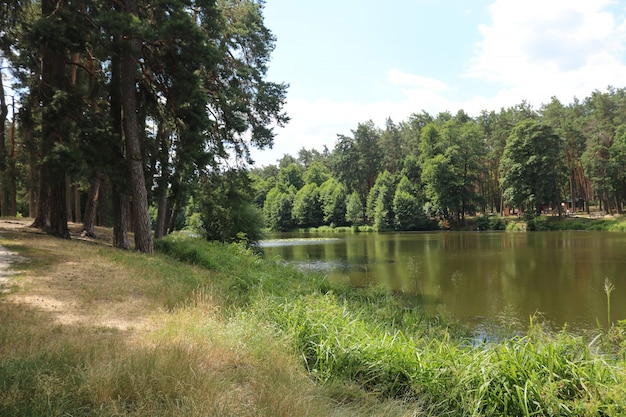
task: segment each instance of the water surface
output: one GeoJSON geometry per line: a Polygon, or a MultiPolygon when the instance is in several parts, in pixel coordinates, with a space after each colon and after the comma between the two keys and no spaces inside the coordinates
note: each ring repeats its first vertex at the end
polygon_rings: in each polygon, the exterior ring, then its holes
{"type": "Polygon", "coordinates": [[[438,314],[475,326],[496,322],[504,311],[512,313],[526,324],[530,315],[539,312],[558,329],[565,324],[575,329],[590,329],[607,323],[607,298],[603,288],[606,277],[616,285],[611,298],[611,316],[613,321],[626,318],[626,234],[603,232],[571,232],[504,233],[500,232],[456,232],[373,234],[280,234],[263,243],[264,256],[270,258],[278,257],[306,268],[324,271],[330,280],[349,283],[354,286],[381,284],[401,294],[408,300],[413,300],[429,313],[438,314]]]}

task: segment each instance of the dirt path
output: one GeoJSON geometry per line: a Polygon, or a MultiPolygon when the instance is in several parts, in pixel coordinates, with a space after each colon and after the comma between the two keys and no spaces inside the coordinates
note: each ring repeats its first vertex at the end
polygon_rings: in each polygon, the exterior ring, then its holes
{"type": "MultiPolygon", "coordinates": [[[[14,273],[10,269],[12,264],[23,259],[17,254],[8,250],[0,245],[0,293],[6,293],[10,292],[9,285],[9,276],[14,273]]],[[[14,230],[23,228],[28,224],[24,221],[18,221],[0,220],[0,239],[2,236],[1,230],[14,230]]]]}
{"type": "Polygon", "coordinates": [[[8,288],[9,280],[8,276],[12,273],[10,270],[11,263],[18,261],[19,255],[9,251],[4,248],[0,246],[0,293],[7,293],[11,290],[8,288]]]}
{"type": "Polygon", "coordinates": [[[0,237],[7,233],[17,237],[18,244],[34,248],[35,257],[44,257],[46,266],[40,269],[36,268],[13,278],[11,269],[12,263],[30,261],[0,246],[0,292],[7,293],[7,300],[16,303],[25,304],[50,314],[61,324],[115,328],[121,330],[144,328],[151,322],[151,315],[155,312],[154,307],[142,288],[133,287],[124,270],[97,252],[107,243],[107,235],[102,235],[98,245],[81,245],[78,240],[96,240],[80,238],[80,225],[73,225],[71,242],[42,235],[39,231],[29,227],[31,220],[8,220],[0,219],[0,237]]]}

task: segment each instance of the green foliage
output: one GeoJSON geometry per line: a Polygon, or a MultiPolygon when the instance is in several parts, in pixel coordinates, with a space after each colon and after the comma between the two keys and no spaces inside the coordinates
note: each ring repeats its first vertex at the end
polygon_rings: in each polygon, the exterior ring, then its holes
{"type": "Polygon", "coordinates": [[[426,215],[423,209],[424,199],[420,195],[418,188],[408,180],[407,176],[403,176],[397,186],[393,201],[393,210],[395,218],[395,229],[407,231],[416,230],[431,230],[436,228],[434,223],[426,215]]]}
{"type": "Polygon", "coordinates": [[[531,205],[537,214],[541,212],[540,207],[545,204],[560,204],[560,185],[563,174],[563,164],[560,157],[561,139],[556,135],[551,127],[531,120],[526,120],[518,124],[512,131],[503,154],[500,167],[500,181],[504,190],[503,195],[505,199],[516,207],[524,208],[531,205]]]}
{"type": "Polygon", "coordinates": [[[425,160],[430,159],[441,153],[441,149],[442,143],[440,139],[440,133],[438,127],[433,123],[429,123],[421,131],[419,147],[422,164],[425,160]]]}
{"type": "Polygon", "coordinates": [[[318,186],[320,186],[326,181],[330,178],[330,174],[327,168],[319,161],[316,161],[311,163],[311,164],[305,172],[303,176],[304,182],[306,184],[310,184],[314,183],[318,186]]]}
{"type": "Polygon", "coordinates": [[[323,218],[325,224],[336,226],[342,226],[346,224],[347,198],[347,191],[345,186],[334,179],[330,178],[321,185],[320,190],[320,198],[322,206],[323,218]]]}
{"type": "Polygon", "coordinates": [[[626,232],[626,220],[610,219],[600,219],[578,218],[566,218],[559,221],[549,223],[551,227],[557,230],[585,230],[598,231],[621,232],[626,232]]]}
{"type": "Polygon", "coordinates": [[[396,230],[419,230],[419,218],[416,217],[420,214],[414,210],[418,205],[418,201],[414,196],[407,192],[397,190],[394,196],[393,205],[393,209],[395,216],[395,226],[396,230]]]}
{"type": "Polygon", "coordinates": [[[417,158],[413,155],[409,153],[404,160],[401,172],[401,176],[406,177],[414,186],[418,187],[418,183],[420,185],[422,176],[421,167],[417,158]]]}
{"type": "Polygon", "coordinates": [[[383,171],[376,179],[376,181],[368,194],[366,210],[366,216],[373,224],[378,231],[392,230],[394,226],[393,201],[395,190],[394,180],[391,174],[387,171],[383,171]]]}
{"type": "Polygon", "coordinates": [[[402,140],[399,127],[389,118],[386,121],[386,127],[380,137],[380,147],[382,156],[381,167],[381,171],[388,171],[394,175],[398,173],[402,168],[403,155],[402,148],[402,140]]]}
{"type": "Polygon", "coordinates": [[[263,209],[263,214],[268,227],[272,230],[279,231],[286,231],[293,227],[292,218],[292,211],[295,193],[293,192],[293,188],[289,188],[276,186],[269,191],[267,195],[263,209]]]}
{"type": "Polygon", "coordinates": [[[507,230],[507,223],[499,216],[491,216],[483,215],[476,218],[476,222],[478,230],[482,231],[489,230],[507,230]]]}
{"type": "Polygon", "coordinates": [[[250,173],[251,186],[254,196],[253,201],[257,207],[263,207],[267,195],[270,190],[275,187],[276,183],[276,178],[271,176],[265,177],[265,178],[253,172],[250,173]]]}
{"type": "Polygon", "coordinates": [[[424,162],[422,178],[425,184],[425,189],[426,195],[433,207],[434,211],[442,213],[444,217],[449,217],[452,212],[459,209],[459,195],[460,179],[453,173],[450,157],[442,154],[440,154],[424,162]]]}
{"type": "Polygon", "coordinates": [[[348,198],[346,206],[346,220],[353,225],[356,226],[363,224],[365,217],[365,213],[363,204],[359,195],[357,192],[353,192],[348,198]]]}
{"type": "MultiPolygon", "coordinates": [[[[265,81],[270,56],[276,40],[263,21],[263,3],[254,1],[183,2],[174,0],[154,3],[135,1],[139,13],[100,3],[80,5],[46,1],[39,3],[19,2],[6,7],[12,9],[10,26],[3,15],[2,48],[19,79],[24,114],[32,113],[42,102],[44,133],[40,139],[35,136],[38,126],[30,126],[29,137],[37,139],[42,162],[32,151],[31,165],[43,164],[46,170],[60,166],[59,177],[69,174],[76,183],[97,175],[106,175],[117,190],[116,195],[127,186],[127,168],[121,140],[120,93],[120,62],[129,50],[129,39],[143,46],[124,69],[130,74],[138,72],[136,97],[139,103],[137,111],[137,134],[144,138],[140,155],[132,155],[133,161],[143,161],[149,199],[154,188],[163,195],[167,189],[172,219],[177,217],[191,194],[198,191],[197,185],[202,175],[213,170],[230,157],[242,166],[249,162],[249,147],[263,148],[271,145],[274,137],[273,126],[282,126],[289,120],[283,109],[287,85],[265,81]],[[10,29],[15,38],[6,44],[5,28],[10,29]]],[[[262,203],[269,185],[257,197],[262,203]]],[[[132,178],[143,177],[135,173],[132,178]]]]}
{"type": "Polygon", "coordinates": [[[292,218],[296,226],[305,227],[312,227],[322,225],[323,215],[321,204],[319,188],[316,183],[310,183],[305,185],[295,194],[292,211],[292,218]]]}
{"type": "Polygon", "coordinates": [[[282,184],[288,187],[292,187],[296,190],[300,190],[305,184],[303,177],[304,172],[301,166],[295,163],[292,163],[283,168],[280,169],[278,175],[278,181],[282,184]]]}
{"type": "Polygon", "coordinates": [[[349,380],[384,397],[427,398],[437,414],[518,416],[523,415],[620,415],[624,410],[623,400],[626,393],[619,377],[621,371],[607,363],[607,359],[594,353],[583,339],[566,334],[548,335],[532,319],[528,335],[485,345],[471,347],[445,333],[433,333],[427,321],[414,312],[390,313],[394,301],[382,295],[370,297],[351,296],[347,298],[331,293],[303,297],[272,307],[270,313],[273,320],[291,336],[309,371],[320,381],[349,380]]]}
{"type": "Polygon", "coordinates": [[[379,143],[380,137],[380,131],[374,125],[372,121],[364,123],[360,123],[355,131],[352,131],[354,137],[350,137],[343,135],[339,135],[332,158],[332,170],[337,180],[346,185],[350,193],[356,191],[359,195],[362,201],[366,201],[370,189],[374,183],[379,173],[379,166],[381,162],[381,151],[379,143]]]}
{"type": "Polygon", "coordinates": [[[208,240],[214,240],[222,242],[231,242],[242,241],[255,243],[262,238],[263,219],[259,209],[253,204],[249,178],[246,171],[231,171],[209,175],[204,179],[201,192],[197,203],[202,225],[201,230],[204,237],[208,240]]]}
{"type": "Polygon", "coordinates": [[[526,214],[525,218],[527,225],[527,231],[545,231],[552,230],[552,226],[547,217],[538,215],[526,214]]]}

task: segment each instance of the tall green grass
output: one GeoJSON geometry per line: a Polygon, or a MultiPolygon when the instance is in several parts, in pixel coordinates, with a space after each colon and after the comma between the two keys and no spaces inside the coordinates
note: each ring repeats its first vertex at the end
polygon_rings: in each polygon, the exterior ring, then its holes
{"type": "Polygon", "coordinates": [[[180,234],[175,234],[156,242],[156,249],[160,252],[179,261],[188,263],[217,272],[219,275],[211,283],[220,287],[227,298],[225,305],[242,308],[255,299],[264,295],[275,297],[287,297],[293,294],[307,293],[313,291],[325,291],[329,289],[328,282],[321,276],[312,274],[308,275],[294,268],[287,267],[279,261],[266,261],[242,244],[228,244],[212,243],[180,234]]]}
{"type": "MultiPolygon", "coordinates": [[[[307,370],[320,384],[355,384],[380,397],[425,402],[429,411],[437,415],[482,416],[532,416],[537,415],[618,416],[626,413],[626,364],[616,356],[600,353],[596,346],[582,338],[565,332],[549,335],[538,322],[531,322],[528,334],[475,346],[459,332],[425,317],[418,310],[403,308],[398,299],[380,289],[360,291],[343,288],[329,289],[326,282],[322,291],[319,286],[322,281],[286,268],[272,270],[283,279],[265,275],[263,263],[258,261],[259,274],[247,297],[249,314],[267,321],[287,337],[300,355],[307,370]],[[285,291],[282,280],[290,281],[290,291],[285,291]],[[308,281],[308,285],[302,285],[301,280],[308,281]]],[[[246,264],[242,259],[237,264],[246,264]]]]}
{"type": "Polygon", "coordinates": [[[148,291],[168,311],[154,329],[141,337],[130,337],[127,332],[111,328],[60,326],[43,313],[0,301],[0,415],[142,415],[293,416],[351,415],[544,416],[620,416],[626,413],[626,364],[621,346],[611,351],[613,344],[625,344],[626,326],[616,326],[591,341],[566,332],[550,333],[535,320],[531,321],[527,334],[476,344],[457,328],[402,304],[401,300],[379,287],[360,290],[331,286],[323,276],[307,274],[276,261],[265,261],[243,246],[214,244],[183,236],[171,236],[156,245],[160,254],[151,256],[97,249],[88,256],[99,262],[106,259],[129,274],[135,285],[148,291]]]}
{"type": "Polygon", "coordinates": [[[473,346],[444,332],[434,333],[421,326],[391,326],[363,310],[355,311],[333,294],[308,296],[281,306],[281,310],[275,310],[275,322],[291,335],[310,372],[322,382],[338,379],[357,382],[365,389],[376,392],[384,397],[391,396],[410,399],[427,397],[434,411],[443,415],[502,416],[560,415],[622,415],[626,410],[626,387],[624,383],[624,364],[594,353],[582,339],[565,333],[547,335],[535,326],[528,335],[485,345],[473,346]]]}

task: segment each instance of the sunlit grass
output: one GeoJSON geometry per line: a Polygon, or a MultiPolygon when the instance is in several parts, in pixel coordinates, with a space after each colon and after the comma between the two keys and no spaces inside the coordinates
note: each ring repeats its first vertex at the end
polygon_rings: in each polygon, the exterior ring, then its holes
{"type": "Polygon", "coordinates": [[[384,397],[428,398],[438,413],[457,415],[590,415],[621,415],[625,410],[624,364],[609,357],[594,353],[582,338],[564,333],[548,336],[540,326],[532,323],[528,335],[508,339],[501,342],[475,346],[447,334],[425,332],[423,326],[404,326],[394,329],[363,310],[356,312],[337,296],[327,294],[307,297],[296,302],[283,305],[276,317],[277,323],[292,335],[311,373],[321,381],[350,380],[384,397]]]}
{"type": "Polygon", "coordinates": [[[288,292],[279,286],[273,292],[275,278],[256,284],[265,290],[249,296],[251,314],[275,324],[300,354],[309,373],[322,385],[355,384],[381,398],[392,398],[420,402],[422,408],[436,414],[465,415],[620,415],[625,412],[626,396],[624,378],[624,363],[615,356],[603,353],[583,338],[566,333],[548,334],[537,320],[530,323],[528,333],[521,336],[509,332],[508,338],[475,346],[459,332],[425,317],[418,310],[403,308],[399,300],[380,288],[369,289],[365,292],[342,288],[320,291],[314,278],[309,278],[314,285],[306,286],[297,283],[308,278],[286,269],[274,271],[294,284],[288,292]]]}
{"type": "MultiPolygon", "coordinates": [[[[527,333],[506,332],[505,337],[476,344],[454,327],[401,304],[401,300],[379,287],[362,290],[331,286],[322,276],[306,274],[276,262],[264,261],[243,246],[212,244],[184,236],[172,236],[158,243],[158,254],[147,256],[79,242],[63,242],[45,237],[13,236],[2,242],[33,261],[20,263],[14,292],[0,299],[0,415],[247,416],[412,416],[440,415],[463,416],[520,416],[541,415],[618,416],[626,413],[626,365],[624,361],[625,326],[615,326],[592,341],[564,332],[549,334],[534,318],[527,333]],[[54,311],[18,302],[23,291],[44,294],[49,285],[84,319],[68,324],[54,311]],[[143,314],[136,326],[120,326],[131,314],[143,314]],[[123,307],[131,299],[133,307],[123,307]]],[[[506,311],[503,320],[515,322],[506,311]]]]}
{"type": "MultiPolygon", "coordinates": [[[[6,233],[2,244],[29,259],[16,266],[19,273],[11,278],[16,284],[14,292],[0,298],[0,415],[72,416],[344,416],[413,415],[416,408],[399,401],[380,401],[366,392],[351,397],[345,393],[357,390],[337,387],[327,388],[313,384],[293,347],[270,323],[245,309],[252,299],[272,287],[281,295],[299,287],[283,281],[295,272],[270,262],[264,266],[244,248],[190,241],[184,243],[211,256],[204,258],[198,253],[195,266],[161,255],[147,256],[76,241],[62,241],[39,235],[6,233]],[[65,301],[64,308],[82,319],[67,323],[60,312],[35,302],[26,303],[23,295],[31,293],[65,301]],[[130,313],[144,315],[132,326],[121,326],[130,313]],[[139,307],[124,308],[132,296],[139,307]]],[[[301,288],[311,288],[308,280],[300,274],[301,288]]]]}

